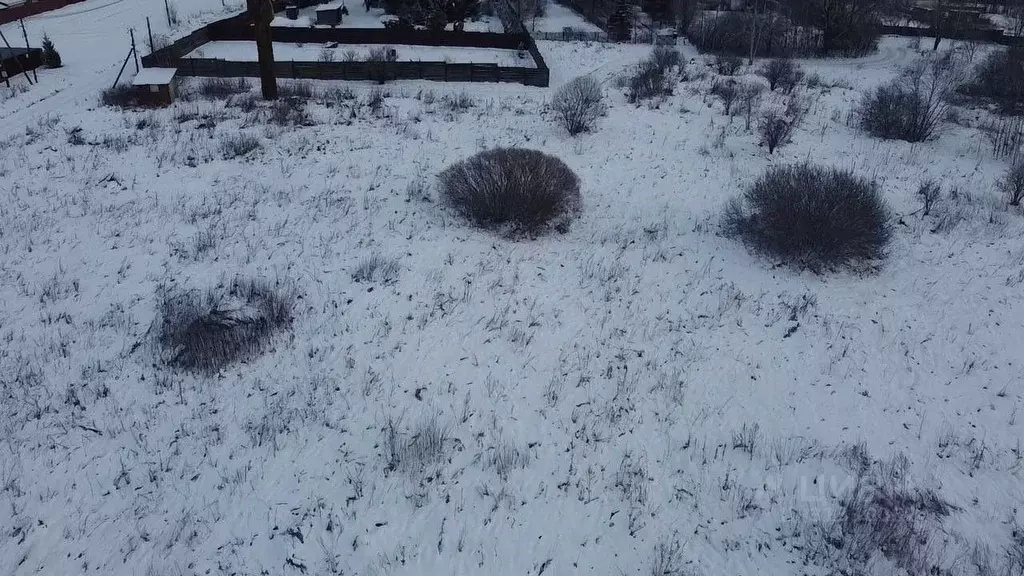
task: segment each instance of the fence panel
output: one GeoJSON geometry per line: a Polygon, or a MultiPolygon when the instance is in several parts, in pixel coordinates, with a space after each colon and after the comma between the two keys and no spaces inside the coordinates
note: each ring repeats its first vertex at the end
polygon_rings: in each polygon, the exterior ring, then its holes
{"type": "MultiPolygon", "coordinates": [[[[533,39],[527,33],[509,34],[485,32],[433,32],[420,30],[406,31],[378,29],[274,28],[274,40],[280,42],[315,43],[415,45],[492,48],[529,51],[537,68],[500,67],[494,64],[484,64],[432,62],[307,62],[278,61],[274,63],[274,74],[282,78],[359,80],[418,79],[438,81],[483,82],[516,82],[536,86],[548,86],[550,73],[533,39]]],[[[212,40],[254,40],[254,30],[244,13],[209,24],[140,59],[144,67],[164,66],[177,67],[181,76],[244,77],[259,77],[258,62],[243,62],[184,57],[212,40]]]]}

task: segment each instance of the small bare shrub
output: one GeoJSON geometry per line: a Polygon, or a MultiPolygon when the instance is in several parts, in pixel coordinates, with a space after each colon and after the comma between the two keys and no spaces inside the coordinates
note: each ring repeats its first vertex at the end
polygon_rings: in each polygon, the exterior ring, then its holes
{"type": "Polygon", "coordinates": [[[132,106],[136,104],[136,93],[134,87],[127,85],[119,84],[119,85],[103,90],[101,94],[101,102],[106,106],[123,108],[132,106]]]}
{"type": "Polygon", "coordinates": [[[771,108],[763,112],[759,120],[758,129],[763,144],[768,147],[769,154],[773,154],[775,150],[789,143],[795,130],[800,124],[803,118],[802,110],[799,108],[793,109],[788,108],[784,111],[776,108],[771,108]]]}
{"type": "Polygon", "coordinates": [[[940,573],[942,568],[938,550],[942,519],[957,510],[934,492],[910,487],[906,483],[907,462],[905,457],[898,456],[891,462],[869,464],[868,469],[857,470],[856,484],[840,499],[839,508],[833,517],[808,529],[809,556],[842,574],[863,574],[880,555],[906,574],[921,575],[940,573]]]}
{"type": "Polygon", "coordinates": [[[922,216],[928,216],[937,202],[942,198],[942,192],[939,183],[933,179],[929,179],[922,182],[917,190],[916,194],[922,203],[922,216]]]}
{"type": "Polygon", "coordinates": [[[390,284],[396,281],[400,270],[400,265],[398,261],[394,259],[381,256],[375,254],[362,259],[352,273],[352,279],[356,282],[378,282],[384,284],[390,284]]]}
{"type": "Polygon", "coordinates": [[[652,51],[650,58],[659,68],[667,72],[678,67],[682,73],[683,63],[682,54],[675,47],[665,46],[657,46],[652,51]]]}
{"type": "Polygon", "coordinates": [[[250,359],[263,352],[275,333],[290,328],[296,297],[294,290],[288,282],[273,283],[249,279],[239,278],[227,285],[203,292],[196,290],[177,292],[166,289],[159,290],[160,306],[155,330],[157,342],[167,364],[189,370],[204,372],[216,372],[233,363],[250,359]]]}
{"type": "Polygon", "coordinates": [[[321,92],[319,98],[320,103],[328,107],[340,107],[345,103],[355,101],[357,96],[350,86],[341,86],[328,89],[321,92]]]}
{"type": "Polygon", "coordinates": [[[421,473],[429,466],[442,463],[449,439],[448,427],[440,422],[437,416],[428,416],[407,433],[400,430],[401,422],[390,418],[385,423],[383,431],[384,435],[383,441],[386,461],[386,473],[401,472],[414,474],[421,473]]]}
{"type": "Polygon", "coordinates": [[[304,99],[288,96],[290,97],[282,97],[274,101],[269,108],[269,121],[278,126],[309,126],[314,124],[314,123],[306,108],[304,99]]]}
{"type": "Polygon", "coordinates": [[[255,136],[243,133],[236,133],[221,137],[219,147],[225,159],[232,159],[245,156],[252,152],[261,148],[262,144],[259,138],[255,136]]]}
{"type": "Polygon", "coordinates": [[[1006,170],[1002,178],[998,181],[997,186],[1000,192],[1004,195],[1011,206],[1020,206],[1023,199],[1024,201],[1024,160],[1018,160],[1006,170]]]}
{"type": "Polygon", "coordinates": [[[454,94],[448,94],[442,97],[442,102],[446,108],[454,112],[463,112],[475,106],[475,102],[469,94],[464,91],[454,94]]]}
{"type": "Polygon", "coordinates": [[[733,200],[727,207],[723,220],[723,231],[726,235],[738,237],[756,251],[781,258],[788,264],[809,268],[814,271],[883,258],[891,233],[888,208],[875,183],[859,177],[848,171],[805,164],[772,167],[747,189],[742,198],[733,200]]]}
{"type": "Polygon", "coordinates": [[[279,83],[278,90],[278,95],[280,99],[314,100],[317,95],[313,86],[310,82],[293,80],[279,83]]]}
{"type": "Polygon", "coordinates": [[[1024,117],[1001,117],[981,126],[991,140],[993,152],[998,158],[1005,158],[1016,159],[1020,156],[1024,142],[1024,117]]]}
{"type": "Polygon", "coordinates": [[[524,469],[530,464],[530,454],[527,450],[522,450],[507,440],[503,440],[488,453],[486,464],[487,468],[493,468],[500,478],[507,479],[511,471],[515,469],[524,469]]]}
{"type": "Polygon", "coordinates": [[[725,76],[733,76],[743,68],[743,59],[738,56],[718,56],[715,60],[715,67],[718,73],[725,76]]]}
{"type": "Polygon", "coordinates": [[[249,92],[251,88],[247,80],[243,78],[236,79],[216,78],[205,78],[196,85],[196,93],[203,97],[211,99],[227,99],[233,96],[249,92]]]}
{"type": "Polygon", "coordinates": [[[745,126],[747,130],[750,130],[753,113],[761,100],[764,89],[763,85],[759,83],[749,83],[743,82],[739,86],[738,100],[745,118],[745,126]]]}
{"type": "Polygon", "coordinates": [[[633,74],[626,78],[627,98],[630,103],[636,103],[644,100],[672,94],[671,80],[667,77],[665,69],[661,68],[653,59],[646,59],[639,64],[633,74]]]}
{"type": "Polygon", "coordinates": [[[552,101],[552,107],[560,124],[572,136],[592,130],[597,120],[605,111],[601,86],[595,79],[589,76],[582,76],[574,79],[557,90],[552,101]]]}
{"type": "Polygon", "coordinates": [[[651,556],[649,576],[687,576],[685,569],[685,563],[683,553],[683,549],[681,543],[673,539],[660,539],[655,545],[651,556]]]}
{"type": "Polygon", "coordinates": [[[761,67],[758,72],[769,82],[769,89],[773,91],[778,87],[784,92],[791,92],[803,77],[803,72],[793,60],[786,58],[770,60],[761,67]]]}
{"type": "Polygon", "coordinates": [[[374,115],[378,115],[383,108],[388,94],[383,90],[379,88],[374,88],[369,91],[366,98],[366,105],[374,115]]]}
{"type": "Polygon", "coordinates": [[[728,80],[721,80],[715,81],[710,90],[710,93],[718,98],[722,102],[724,109],[724,113],[728,116],[732,116],[732,108],[739,95],[739,89],[735,80],[730,79],[728,80]]]}
{"type": "Polygon", "coordinates": [[[325,63],[332,63],[337,59],[333,48],[323,47],[320,51],[318,55],[318,62],[325,63]]]}
{"type": "Polygon", "coordinates": [[[512,232],[536,232],[553,223],[557,230],[564,230],[580,206],[580,185],[578,177],[559,159],[534,150],[514,148],[498,148],[482,152],[447,168],[439,175],[440,194],[444,201],[458,213],[480,226],[488,228],[503,227],[512,232]]]}

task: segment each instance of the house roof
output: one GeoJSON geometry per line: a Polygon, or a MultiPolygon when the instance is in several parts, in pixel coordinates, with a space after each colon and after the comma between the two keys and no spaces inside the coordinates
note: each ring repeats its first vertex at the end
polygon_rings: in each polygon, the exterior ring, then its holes
{"type": "Polygon", "coordinates": [[[133,85],[165,85],[170,83],[178,70],[175,68],[143,68],[136,76],[133,81],[133,85]]]}

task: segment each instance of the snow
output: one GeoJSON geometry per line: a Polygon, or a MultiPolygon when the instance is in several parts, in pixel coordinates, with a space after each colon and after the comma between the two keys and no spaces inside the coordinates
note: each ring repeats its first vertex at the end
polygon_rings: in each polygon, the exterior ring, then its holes
{"type": "Polygon", "coordinates": [[[133,85],[162,85],[169,84],[173,79],[178,70],[174,68],[143,68],[133,79],[133,85]]]}
{"type": "MultiPolygon", "coordinates": [[[[389,45],[388,47],[396,50],[398,61],[412,61],[493,64],[506,67],[525,67],[532,68],[536,66],[531,57],[520,58],[517,50],[461,47],[447,47],[412,45],[389,45]]],[[[344,44],[328,49],[326,45],[279,43],[274,42],[275,59],[281,61],[301,61],[316,62],[324,49],[333,52],[336,61],[341,61],[346,52],[355,51],[357,60],[363,61],[367,59],[372,49],[380,49],[381,45],[357,44],[344,44]]],[[[220,59],[232,61],[257,61],[256,48],[254,42],[238,41],[218,41],[206,44],[187,55],[186,58],[201,58],[220,59]]]]}
{"type": "MultiPolygon", "coordinates": [[[[49,36],[62,56],[63,68],[50,70],[42,69],[37,71],[39,83],[30,85],[21,78],[13,95],[0,86],[0,142],[47,116],[96,102],[101,91],[113,84],[131,46],[129,30],[133,28],[140,56],[147,53],[147,16],[155,37],[179,37],[188,34],[197,25],[220,19],[241,11],[244,7],[242,0],[229,0],[224,3],[205,0],[175,0],[171,2],[177,12],[178,22],[173,28],[168,26],[164,0],[88,0],[25,19],[25,25],[31,46],[40,47],[44,34],[49,36]]],[[[22,35],[20,24],[15,22],[0,26],[0,30],[16,46],[22,35]]],[[[134,73],[134,63],[128,62],[127,77],[134,73]]]]}
{"type": "MultiPolygon", "coordinates": [[[[807,89],[809,116],[792,143],[770,157],[740,117],[727,117],[708,91],[715,78],[702,57],[684,48],[690,79],[657,105],[629,105],[614,80],[650,52],[648,46],[538,41],[553,74],[550,89],[507,84],[346,83],[359,100],[309,105],[310,125],[278,127],[236,105],[194,99],[163,110],[127,111],[98,107],[89,83],[108,86],[124,54],[91,36],[65,36],[58,46],[77,67],[40,73],[41,85],[0,104],[0,260],[0,574],[454,574],[651,574],[659,542],[680,543],[672,574],[825,574],[830,569],[807,560],[808,522],[829,518],[858,475],[843,455],[860,442],[874,459],[905,454],[910,470],[893,481],[933,490],[958,507],[935,533],[934,551],[957,568],[980,542],[999,560],[1020,523],[1024,315],[1024,215],[1000,205],[947,232],[932,232],[915,190],[928,177],[986,199],[1006,162],[993,157],[980,110],[960,109],[963,125],[945,122],[938,139],[918,144],[872,140],[851,127],[846,116],[862,94],[922,55],[904,39],[884,38],[879,53],[863,59],[800,61],[807,71],[839,85],[807,89]],[[887,262],[876,273],[815,275],[779,266],[714,233],[721,207],[769,166],[806,160],[844,167],[877,179],[894,213],[894,238],[887,262]],[[240,275],[292,280],[302,295],[292,330],[261,357],[208,378],[162,367],[152,349],[158,286],[205,289],[240,275]],[[514,241],[469,226],[438,202],[435,176],[451,163],[492,146],[527,146],[561,157],[582,178],[583,212],[566,233],[514,241]],[[558,127],[548,106],[555,89],[581,73],[601,80],[609,108],[593,133],[571,138],[558,127]],[[387,449],[389,423],[409,440],[432,415],[448,429],[441,456],[392,470],[387,449]],[[355,282],[353,272],[372,254],[396,260],[399,272],[392,282],[355,282]],[[262,148],[244,157],[226,159],[220,143],[240,133],[256,137],[262,148]],[[445,101],[459,94],[476,103],[462,112],[445,101]],[[366,102],[378,89],[388,94],[376,113],[366,102]],[[757,424],[754,446],[737,442],[757,424]]],[[[894,573],[881,557],[869,572],[894,573]]],[[[106,22],[106,43],[124,28],[106,22]]]]}
{"type": "Polygon", "coordinates": [[[539,32],[562,33],[564,28],[571,28],[577,31],[594,32],[603,32],[599,27],[589,22],[582,16],[569,7],[554,1],[549,1],[545,7],[545,14],[540,17],[528,19],[525,23],[529,30],[539,32]]]}

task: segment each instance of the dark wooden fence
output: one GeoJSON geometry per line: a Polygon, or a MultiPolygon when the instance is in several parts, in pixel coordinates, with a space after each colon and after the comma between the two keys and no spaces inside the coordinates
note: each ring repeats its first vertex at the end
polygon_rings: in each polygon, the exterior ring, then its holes
{"type": "MultiPolygon", "coordinates": [[[[453,82],[507,82],[538,86],[548,78],[537,69],[517,67],[501,67],[494,64],[455,64],[439,62],[297,62],[277,61],[274,66],[277,77],[304,79],[364,81],[384,81],[398,79],[410,79],[453,82]]],[[[221,77],[259,77],[259,62],[246,62],[190,58],[182,60],[178,68],[178,76],[221,77]]]]}
{"type": "MultiPolygon", "coordinates": [[[[533,39],[527,34],[504,34],[484,32],[434,32],[418,30],[409,31],[373,29],[274,27],[272,35],[275,42],[320,44],[335,42],[341,44],[414,45],[511,49],[528,51],[536,67],[503,67],[491,64],[427,62],[275,62],[275,70],[278,77],[334,80],[389,80],[408,79],[459,82],[513,82],[533,86],[549,86],[550,72],[533,39]]],[[[180,76],[259,77],[258,63],[183,57],[204,44],[214,41],[255,41],[254,29],[243,14],[212,23],[141,59],[143,67],[175,67],[180,76]]]]}
{"type": "Polygon", "coordinates": [[[83,1],[84,0],[35,0],[7,8],[0,9],[0,25],[16,21],[23,18],[53,10],[58,9],[71,4],[83,1]]]}
{"type": "MultiPolygon", "coordinates": [[[[1010,45],[1020,41],[1020,38],[1005,34],[1002,30],[984,29],[960,29],[947,31],[942,34],[942,39],[980,41],[997,43],[1004,45],[1010,45]]],[[[881,26],[881,34],[911,37],[934,38],[934,31],[930,28],[903,26],[881,26]]]]}

